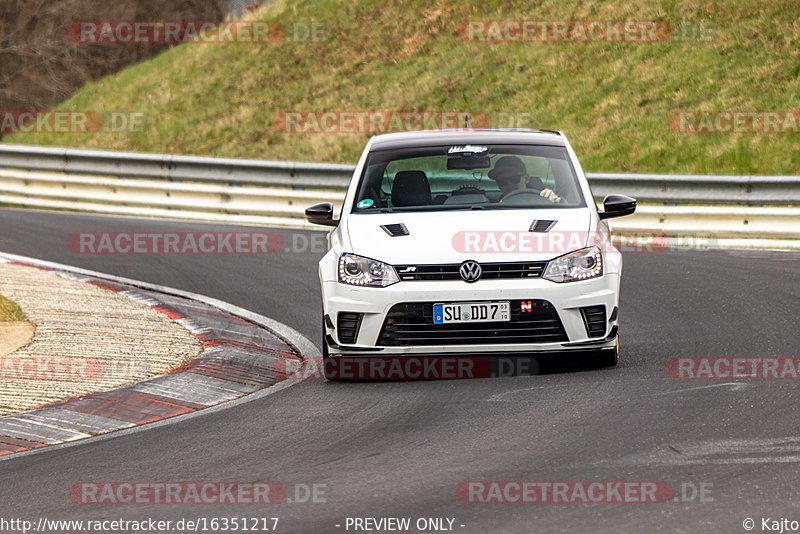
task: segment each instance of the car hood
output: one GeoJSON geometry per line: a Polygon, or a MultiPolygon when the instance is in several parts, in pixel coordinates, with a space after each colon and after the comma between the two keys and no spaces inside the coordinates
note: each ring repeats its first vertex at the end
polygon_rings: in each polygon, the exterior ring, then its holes
{"type": "Polygon", "coordinates": [[[358,214],[349,214],[345,220],[345,237],[353,253],[395,265],[411,264],[459,263],[468,259],[484,262],[503,262],[547,260],[586,246],[589,240],[591,217],[589,208],[569,209],[501,210],[467,210],[432,212],[413,212],[358,214]],[[381,226],[385,226],[399,234],[401,223],[409,234],[393,236],[381,226]],[[530,230],[534,221],[539,221],[537,231],[530,230]]]}

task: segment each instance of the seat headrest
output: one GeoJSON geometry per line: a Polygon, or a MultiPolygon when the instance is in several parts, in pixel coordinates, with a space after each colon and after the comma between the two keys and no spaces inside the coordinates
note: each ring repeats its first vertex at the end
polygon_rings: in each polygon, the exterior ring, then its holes
{"type": "Polygon", "coordinates": [[[400,171],[395,175],[391,195],[391,201],[394,206],[418,206],[431,204],[431,189],[427,177],[423,171],[400,171]]]}

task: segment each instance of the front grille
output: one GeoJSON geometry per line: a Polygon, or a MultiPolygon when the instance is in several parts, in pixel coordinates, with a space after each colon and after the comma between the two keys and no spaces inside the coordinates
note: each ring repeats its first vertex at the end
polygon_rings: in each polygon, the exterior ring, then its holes
{"type": "Polygon", "coordinates": [[[562,342],[569,341],[557,312],[550,302],[542,300],[524,300],[526,312],[521,312],[521,302],[514,300],[510,302],[511,322],[501,322],[433,324],[433,302],[395,304],[390,310],[384,322],[377,345],[382,346],[442,345],[562,342]]]}
{"type": "Polygon", "coordinates": [[[362,313],[346,312],[339,312],[337,319],[337,336],[340,343],[347,344],[354,344],[358,333],[363,315],[362,313]]]}
{"type": "Polygon", "coordinates": [[[601,305],[585,307],[580,308],[583,318],[587,333],[589,337],[598,337],[603,336],[606,332],[606,317],[605,306],[601,305]]]}
{"type": "MultiPolygon", "coordinates": [[[[488,279],[539,278],[548,262],[542,262],[514,262],[480,263],[482,271],[481,280],[488,279]]],[[[400,265],[395,267],[401,281],[462,280],[459,272],[460,264],[430,264],[428,265],[400,265]]]]}

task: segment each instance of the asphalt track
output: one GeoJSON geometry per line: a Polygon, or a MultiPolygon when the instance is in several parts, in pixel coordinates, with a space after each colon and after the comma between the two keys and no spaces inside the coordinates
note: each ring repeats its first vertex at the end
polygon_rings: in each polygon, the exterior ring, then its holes
{"type": "MultiPolygon", "coordinates": [[[[792,253],[727,251],[673,251],[626,254],[621,301],[621,361],[616,369],[575,370],[571,365],[545,375],[480,380],[371,383],[329,383],[310,379],[254,401],[139,432],[0,462],[0,518],[48,519],[164,519],[230,517],[280,517],[278,533],[345,532],[346,517],[453,517],[456,532],[744,532],[742,520],[752,517],[761,533],[761,518],[800,520],[800,420],[797,416],[800,386],[796,380],[674,380],[665,371],[669,358],[694,356],[761,357],[799,357],[800,255],[792,253]],[[242,505],[79,505],[69,499],[68,488],[81,481],[276,481],[285,484],[325,484],[325,503],[286,503],[261,507],[242,505]],[[470,480],[563,481],[567,480],[668,481],[678,492],[678,499],[659,504],[470,504],[458,500],[456,486],[470,480]],[[707,491],[702,499],[691,489],[702,487],[707,491]]],[[[2,251],[54,261],[205,294],[280,320],[317,342],[320,302],[316,270],[319,252],[266,255],[151,256],[88,256],[69,253],[65,241],[72,232],[241,230],[225,226],[0,209],[0,247],[2,251]]]]}

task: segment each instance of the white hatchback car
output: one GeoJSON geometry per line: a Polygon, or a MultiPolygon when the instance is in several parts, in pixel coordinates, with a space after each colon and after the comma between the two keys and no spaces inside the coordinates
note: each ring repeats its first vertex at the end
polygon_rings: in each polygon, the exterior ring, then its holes
{"type": "Polygon", "coordinates": [[[344,357],[379,357],[510,356],[573,351],[590,352],[608,366],[618,362],[618,302],[622,261],[620,252],[611,244],[606,219],[634,213],[636,200],[622,195],[606,196],[603,211],[599,212],[577,157],[563,133],[539,130],[499,129],[490,130],[466,129],[395,133],[373,137],[364,149],[347,192],[339,219],[334,219],[334,206],[327,202],[306,209],[309,222],[336,227],[329,235],[329,250],[319,263],[323,305],[323,356],[327,361],[344,357]]]}

